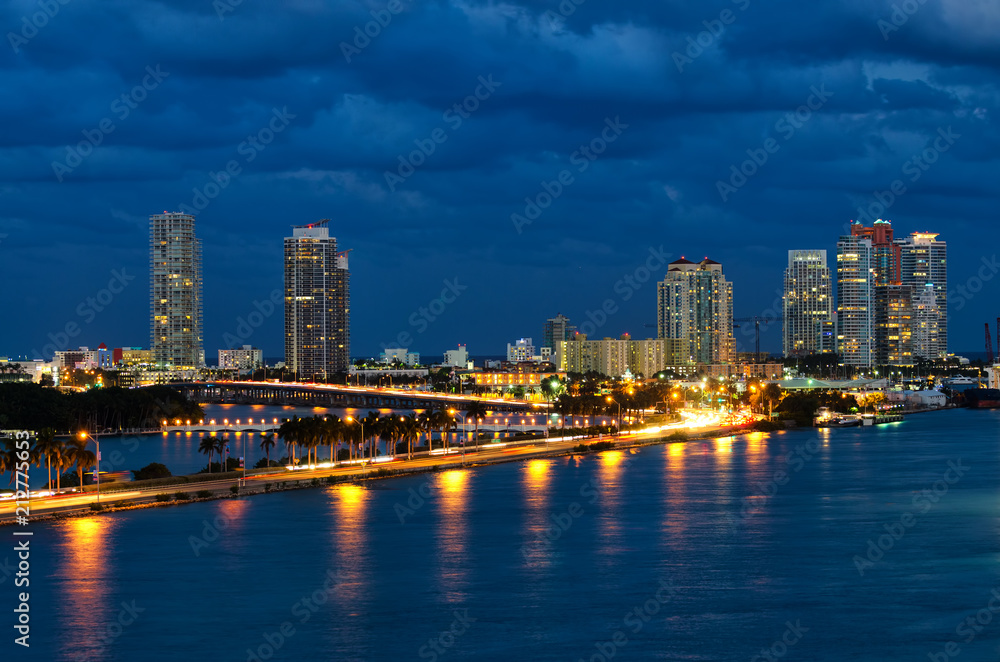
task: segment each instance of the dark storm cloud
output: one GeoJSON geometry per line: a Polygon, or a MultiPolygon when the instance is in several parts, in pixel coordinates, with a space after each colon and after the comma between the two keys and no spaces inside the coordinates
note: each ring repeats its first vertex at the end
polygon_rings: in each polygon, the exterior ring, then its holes
{"type": "MultiPolygon", "coordinates": [[[[949,241],[954,282],[996,242],[997,111],[1000,16],[995,3],[961,1],[812,3],[748,0],[706,2],[411,2],[336,2],[301,0],[279,3],[213,2],[67,2],[27,39],[22,32],[41,6],[35,0],[7,3],[0,11],[8,48],[0,69],[0,227],[8,309],[32,311],[31,323],[5,329],[0,352],[22,353],[73,317],[74,306],[120,266],[146,274],[147,214],[191,204],[210,177],[235,159],[241,171],[199,214],[199,231],[205,243],[206,353],[211,358],[237,317],[281,283],[281,239],[293,224],[329,217],[343,246],[352,247],[354,352],[367,355],[407,326],[408,315],[440,291],[442,279],[460,276],[470,289],[417,340],[416,350],[431,355],[461,340],[476,354],[500,353],[508,339],[540,333],[543,319],[560,311],[578,319],[599,306],[618,278],[643,262],[650,247],[720,260],[735,283],[737,314],[757,314],[771,305],[788,248],[834,248],[836,237],[872,195],[905,176],[907,191],[886,212],[901,233],[936,229],[949,241]],[[726,201],[717,185],[770,137],[781,147],[726,201]],[[519,234],[511,219],[566,169],[574,180],[519,234]],[[962,137],[914,182],[902,170],[947,127],[962,137]],[[578,157],[614,118],[628,127],[592,161],[578,157]],[[263,149],[247,148],[277,110],[292,117],[263,149]],[[787,119],[821,89],[826,100],[805,121],[787,119]],[[130,96],[152,67],[167,74],[137,101],[130,96]],[[437,129],[447,137],[429,153],[410,157],[437,129]],[[56,167],[89,146],[91,151],[58,180],[56,167]],[[114,125],[96,147],[84,144],[104,119],[114,125]],[[422,162],[397,183],[402,162],[422,162]],[[916,9],[894,17],[893,5],[916,9]],[[485,95],[480,80],[496,81],[485,95]]],[[[139,345],[148,343],[146,285],[140,281],[89,327],[81,344],[139,345]]],[[[952,349],[974,349],[997,292],[992,283],[951,320],[952,349]]],[[[611,336],[628,329],[640,336],[655,313],[655,284],[649,283],[601,330],[611,336]]],[[[281,355],[281,322],[275,316],[251,339],[270,356],[281,355]]]]}

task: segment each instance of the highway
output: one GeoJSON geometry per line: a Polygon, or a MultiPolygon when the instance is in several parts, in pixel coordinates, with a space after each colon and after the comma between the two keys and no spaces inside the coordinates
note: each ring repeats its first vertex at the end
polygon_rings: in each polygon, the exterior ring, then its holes
{"type": "MultiPolygon", "coordinates": [[[[727,419],[721,413],[699,410],[684,410],[682,422],[659,426],[650,426],[643,430],[602,437],[575,437],[532,440],[506,443],[502,442],[470,447],[463,454],[461,446],[414,454],[413,459],[380,457],[373,463],[356,461],[332,466],[329,462],[271,473],[248,475],[240,490],[246,493],[262,493],[267,482],[274,488],[290,482],[321,480],[331,476],[342,478],[356,477],[362,479],[381,468],[410,472],[422,472],[434,467],[451,468],[525,459],[568,452],[581,443],[612,441],[626,445],[649,442],[665,437],[676,431],[691,433],[706,432],[726,427],[727,419]]],[[[226,495],[232,487],[244,482],[240,479],[228,479],[100,493],[101,506],[154,503],[158,494],[173,495],[178,492],[186,492],[193,498],[196,491],[206,490],[226,495]]],[[[30,498],[30,512],[32,516],[89,511],[98,498],[96,492],[82,494],[73,492],[30,498]]],[[[0,524],[11,523],[15,520],[15,504],[11,498],[0,502],[0,524]]]]}

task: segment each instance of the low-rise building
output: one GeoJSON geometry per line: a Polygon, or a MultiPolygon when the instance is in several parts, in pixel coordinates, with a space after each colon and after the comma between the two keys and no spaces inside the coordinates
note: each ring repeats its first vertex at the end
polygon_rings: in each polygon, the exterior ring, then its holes
{"type": "Polygon", "coordinates": [[[92,350],[85,346],[72,350],[60,350],[55,352],[53,361],[61,370],[78,369],[108,369],[112,367],[112,354],[103,342],[97,348],[92,350]]]}
{"type": "Polygon", "coordinates": [[[459,344],[457,349],[453,350],[449,350],[444,353],[444,360],[441,366],[450,367],[454,367],[464,369],[473,369],[473,365],[469,358],[466,345],[459,344]]]}
{"type": "Polygon", "coordinates": [[[112,366],[131,366],[150,365],[154,364],[154,358],[152,349],[144,349],[140,347],[121,347],[112,350],[112,366]]]}
{"type": "Polygon", "coordinates": [[[244,345],[238,349],[222,349],[218,350],[218,365],[220,369],[227,370],[252,371],[263,366],[263,361],[262,350],[255,348],[250,345],[244,345]]]}
{"type": "Polygon", "coordinates": [[[405,348],[385,348],[380,355],[380,362],[384,364],[390,365],[396,362],[412,367],[420,364],[420,354],[415,352],[410,352],[405,348]]]}
{"type": "Polygon", "coordinates": [[[689,354],[687,341],[679,338],[667,338],[634,340],[626,333],[616,339],[588,340],[585,334],[577,334],[573,340],[560,342],[557,354],[559,358],[558,370],[584,373],[592,370],[611,377],[619,377],[627,373],[651,376],[671,366],[684,365],[689,354]]]}

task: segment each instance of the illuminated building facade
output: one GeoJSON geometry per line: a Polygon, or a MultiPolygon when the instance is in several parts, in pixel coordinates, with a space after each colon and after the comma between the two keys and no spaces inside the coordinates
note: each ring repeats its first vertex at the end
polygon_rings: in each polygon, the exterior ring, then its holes
{"type": "Polygon", "coordinates": [[[317,223],[294,227],[292,236],[284,239],[285,337],[285,362],[287,367],[298,374],[300,379],[326,379],[339,372],[346,372],[349,366],[350,330],[350,302],[348,261],[346,252],[338,252],[336,238],[329,236],[328,219],[317,223]]]}
{"type": "Polygon", "coordinates": [[[202,259],[201,244],[195,233],[195,217],[188,214],[164,212],[150,216],[150,301],[151,347],[155,362],[163,367],[179,369],[196,369],[204,366],[203,333],[202,259]]]}
{"type": "Polygon", "coordinates": [[[734,348],[732,314],[732,284],[724,277],[721,263],[706,258],[698,264],[682,258],[670,263],[665,279],[658,284],[658,339],[684,340],[690,353],[685,362],[710,364],[729,362],[734,348]]]}

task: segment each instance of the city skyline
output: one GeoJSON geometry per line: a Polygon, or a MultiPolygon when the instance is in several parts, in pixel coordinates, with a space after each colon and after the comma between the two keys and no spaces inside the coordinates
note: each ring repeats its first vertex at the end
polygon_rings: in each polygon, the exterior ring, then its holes
{"type": "MultiPolygon", "coordinates": [[[[655,298],[648,283],[624,302],[614,285],[643,264],[651,248],[698,259],[707,254],[724,263],[733,283],[759,283],[738,293],[736,316],[761,314],[779,300],[785,252],[796,247],[835,249],[831,227],[888,218],[911,231],[947,231],[955,263],[950,279],[969,294],[950,301],[952,350],[977,350],[984,321],[996,318],[996,153],[993,16],[968,3],[926,4],[902,26],[878,27],[893,15],[892,2],[824,7],[821,19],[799,5],[720,2],[719,6],[573,3],[573,14],[561,15],[558,3],[527,6],[481,3],[409,4],[362,49],[352,43],[376,9],[359,4],[276,7],[241,4],[220,16],[213,3],[166,5],[138,0],[107,15],[96,5],[67,5],[29,40],[20,34],[28,8],[13,3],[0,9],[0,19],[17,38],[0,69],[9,96],[0,189],[0,255],[8,264],[1,301],[8,309],[32,311],[31,324],[3,330],[0,341],[10,352],[29,353],[74,322],[82,328],[74,344],[144,344],[146,321],[126,312],[144,306],[145,238],[149,210],[195,211],[205,251],[205,344],[210,349],[271,294],[283,276],[274,237],[297,219],[331,218],[338,241],[353,248],[355,351],[372,356],[407,332],[423,352],[437,353],[460,342],[502,348],[509,338],[539,335],[538,323],[559,311],[581,322],[608,297],[620,305],[609,336],[655,322],[641,306],[621,305],[655,298]],[[100,311],[88,305],[123,268],[131,283],[100,311]],[[540,289],[543,296],[519,297],[518,310],[531,326],[497,315],[496,301],[540,289]],[[461,293],[441,314],[420,315],[455,278],[461,293]],[[734,19],[719,36],[707,31],[725,8],[734,19]],[[199,25],[198,31],[151,29],[155,25],[199,25]]],[[[281,353],[281,322],[273,316],[251,338],[273,357],[281,353]]],[[[780,329],[761,329],[763,349],[780,349],[780,329]]]]}
{"type": "MultiPolygon", "coordinates": [[[[841,251],[855,251],[857,240],[877,240],[862,257],[868,266],[860,268],[870,272],[870,283],[866,286],[867,294],[857,295],[870,298],[871,313],[866,315],[871,319],[855,329],[854,334],[864,339],[859,356],[852,356],[851,330],[854,323],[848,310],[841,319],[835,309],[833,323],[827,326],[827,333],[841,330],[840,319],[844,320],[844,329],[848,330],[846,341],[843,332],[835,343],[837,350],[846,347],[842,364],[863,367],[878,364],[892,364],[908,359],[912,351],[902,359],[894,354],[876,353],[885,348],[885,338],[879,334],[878,314],[884,315],[886,300],[885,286],[891,283],[897,290],[901,285],[905,290],[907,321],[912,316],[916,321],[912,340],[907,336],[906,343],[920,343],[919,347],[945,348],[947,341],[947,315],[939,314],[947,305],[947,291],[946,242],[937,239],[941,233],[922,231],[915,231],[903,237],[894,237],[892,222],[878,218],[870,229],[857,221],[850,223],[851,235],[842,236],[838,242],[837,270],[830,269],[833,288],[837,293],[833,303],[839,310],[841,298],[847,301],[851,294],[850,274],[843,271],[841,251]],[[850,245],[845,247],[844,240],[850,240],[850,245]]],[[[285,237],[285,294],[281,297],[281,290],[272,290],[271,303],[252,302],[257,311],[250,311],[249,320],[242,318],[236,320],[245,328],[236,335],[227,332],[223,344],[201,348],[201,356],[214,356],[217,350],[237,348],[271,317],[283,306],[285,320],[294,312],[295,306],[290,307],[287,280],[289,276],[289,243],[296,244],[295,238],[304,233],[312,233],[306,241],[329,241],[333,253],[330,259],[340,265],[336,268],[346,275],[347,251],[336,252],[336,238],[329,237],[329,218],[318,222],[295,226],[294,237],[285,237]],[[257,315],[259,322],[251,316],[257,315]]],[[[200,300],[201,243],[194,234],[195,219],[185,214],[165,212],[150,215],[150,318],[151,330],[158,323],[155,311],[159,301],[154,295],[153,280],[171,277],[165,271],[158,273],[155,249],[165,250],[159,235],[164,233],[168,221],[180,223],[177,228],[188,234],[188,239],[171,249],[178,255],[194,256],[195,264],[188,269],[191,277],[197,276],[194,282],[187,282],[193,297],[200,300]]],[[[782,344],[776,348],[763,344],[763,351],[776,355],[782,353],[788,343],[787,317],[795,314],[788,306],[789,286],[789,271],[795,262],[801,260],[810,261],[827,252],[820,249],[790,249],[788,253],[788,265],[784,271],[784,290],[779,289],[784,300],[776,310],[764,311],[760,319],[764,321],[762,337],[766,337],[766,328],[784,329],[779,335],[782,344]]],[[[682,257],[662,269],[668,282],[672,274],[687,270],[696,275],[701,272],[721,278],[722,288],[715,284],[710,287],[716,294],[721,290],[725,296],[722,306],[729,318],[734,318],[733,284],[722,275],[722,264],[706,258],[698,264],[682,257]]],[[[737,322],[727,348],[721,354],[719,349],[702,351],[697,360],[693,352],[690,361],[715,364],[726,361],[729,355],[752,350],[745,325],[737,322]],[[742,332],[743,339],[736,337],[742,332]]],[[[378,352],[368,354],[352,350],[350,343],[350,293],[349,276],[344,276],[340,294],[332,294],[334,299],[346,300],[346,308],[343,317],[332,321],[347,327],[346,332],[340,331],[346,338],[346,343],[340,349],[342,355],[328,365],[344,366],[353,358],[378,356],[378,352]]],[[[638,340],[646,339],[651,324],[644,324],[647,333],[623,330],[616,334],[606,333],[600,320],[592,316],[581,326],[585,332],[588,327],[600,331],[590,336],[591,340],[615,338],[625,334],[638,340]]],[[[564,333],[577,329],[570,318],[560,313],[544,320],[543,337],[550,333],[553,325],[564,333]]],[[[295,352],[286,321],[284,351],[279,353],[263,350],[263,355],[272,359],[279,356],[285,361],[295,352]]],[[[502,347],[485,349],[474,354],[486,356],[499,356],[503,354],[502,347]]],[[[60,349],[68,351],[87,344],[82,342],[75,345],[71,342],[60,349]]],[[[195,317],[201,326],[201,311],[198,305],[193,307],[199,312],[195,317]]],[[[558,363],[557,347],[551,347],[553,359],[558,363]]],[[[647,269],[648,275],[658,278],[656,269],[647,269]]],[[[259,339],[265,337],[261,333],[252,344],[256,349],[259,339]]],[[[659,280],[657,287],[661,292],[665,282],[659,280]]],[[[617,314],[617,309],[609,315],[605,314],[605,320],[617,314]]],[[[411,344],[408,348],[421,352],[419,347],[411,344]]],[[[383,343],[379,351],[394,345],[383,343]]],[[[657,304],[662,317],[663,302],[657,304]]],[[[518,322],[523,327],[531,322],[518,322]]],[[[396,342],[397,347],[408,343],[396,342]]],[[[724,321],[719,328],[727,328],[724,321]]],[[[155,348],[151,342],[150,348],[156,353],[155,348]]],[[[430,355],[439,353],[423,351],[430,355]]],[[[894,296],[903,297],[897,291],[894,296]]],[[[538,344],[539,350],[546,345],[538,344]]],[[[444,305],[443,299],[437,302],[444,305]]]]}

